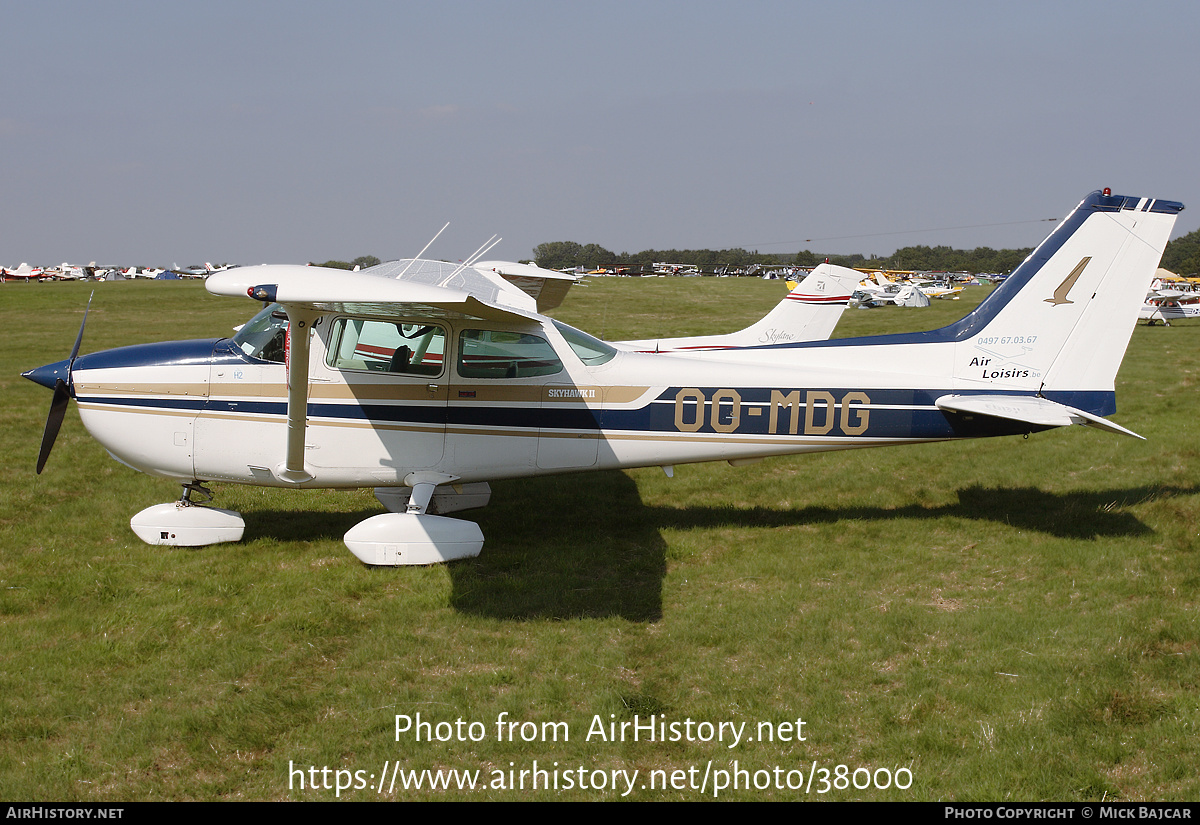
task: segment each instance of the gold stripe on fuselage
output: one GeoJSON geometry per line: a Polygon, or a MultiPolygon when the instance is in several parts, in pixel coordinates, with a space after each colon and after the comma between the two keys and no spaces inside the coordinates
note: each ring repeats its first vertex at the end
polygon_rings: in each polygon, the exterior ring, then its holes
{"type": "MultiPolygon", "coordinates": [[[[308,395],[310,400],[349,400],[442,401],[480,403],[523,403],[628,404],[641,398],[653,388],[625,386],[612,387],[563,384],[449,384],[436,380],[422,381],[411,379],[403,383],[364,382],[343,384],[337,383],[310,382],[308,395]]],[[[209,397],[226,401],[241,399],[286,399],[288,390],[284,383],[259,384],[250,381],[211,383],[98,383],[76,382],[79,395],[133,396],[148,397],[164,396],[209,397]]]]}

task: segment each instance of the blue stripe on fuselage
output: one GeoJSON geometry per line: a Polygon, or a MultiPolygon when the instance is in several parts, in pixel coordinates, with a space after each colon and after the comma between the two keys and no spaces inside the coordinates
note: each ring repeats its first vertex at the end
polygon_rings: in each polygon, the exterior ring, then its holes
{"type": "MultiPolygon", "coordinates": [[[[498,407],[455,404],[407,404],[399,405],[309,402],[309,418],[395,425],[439,425],[526,430],[530,436],[540,430],[641,432],[666,435],[683,432],[704,435],[769,436],[816,435],[844,438],[885,439],[938,439],[1022,433],[1041,428],[995,418],[942,413],[934,404],[941,395],[994,395],[950,390],[928,390],[829,388],[674,388],[667,389],[651,402],[638,409],[557,409],[550,407],[498,407]]],[[[83,399],[86,403],[113,407],[214,414],[259,415],[286,419],[287,404],[282,400],[209,399],[177,396],[150,398],[94,396],[83,399]]],[[[1115,408],[1115,393],[1107,391],[1048,393],[1048,399],[1104,416],[1115,408]]]]}

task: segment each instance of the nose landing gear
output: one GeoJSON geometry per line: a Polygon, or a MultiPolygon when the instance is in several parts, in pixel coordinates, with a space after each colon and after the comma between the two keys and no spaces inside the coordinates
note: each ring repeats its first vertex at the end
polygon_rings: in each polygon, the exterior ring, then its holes
{"type": "Polygon", "coordinates": [[[211,491],[198,480],[183,484],[182,496],[177,502],[160,504],[144,509],[132,518],[130,524],[136,535],[148,544],[174,546],[201,546],[218,543],[240,541],[243,535],[245,524],[239,512],[204,505],[213,498],[211,491]],[[200,496],[200,501],[193,501],[193,495],[200,496]]]}

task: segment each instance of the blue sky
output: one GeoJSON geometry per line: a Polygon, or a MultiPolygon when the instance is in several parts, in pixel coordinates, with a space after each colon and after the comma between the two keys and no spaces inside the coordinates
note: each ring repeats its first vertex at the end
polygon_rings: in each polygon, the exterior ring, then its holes
{"type": "Polygon", "coordinates": [[[1197,159],[1200,5],[1193,2],[737,2],[252,2],[49,2],[9,4],[3,14],[6,54],[0,89],[0,264],[78,262],[162,265],[202,262],[281,263],[413,255],[448,220],[452,225],[428,254],[449,259],[464,258],[496,232],[505,239],[488,257],[524,259],[543,241],[595,242],[615,251],[738,246],[772,252],[886,253],[908,244],[1031,247],[1088,192],[1108,185],[1120,193],[1170,198],[1192,206],[1178,221],[1176,236],[1200,226],[1197,159]]]}

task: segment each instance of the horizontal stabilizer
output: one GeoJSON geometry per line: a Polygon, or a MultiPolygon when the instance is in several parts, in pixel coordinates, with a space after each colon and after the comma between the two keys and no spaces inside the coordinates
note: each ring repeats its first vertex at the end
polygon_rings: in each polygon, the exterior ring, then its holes
{"type": "Polygon", "coordinates": [[[1053,427],[1076,425],[1084,425],[1145,440],[1142,436],[1094,414],[1040,397],[1016,395],[947,395],[937,399],[935,403],[938,408],[944,411],[987,416],[1022,422],[1038,426],[1053,427]]]}

